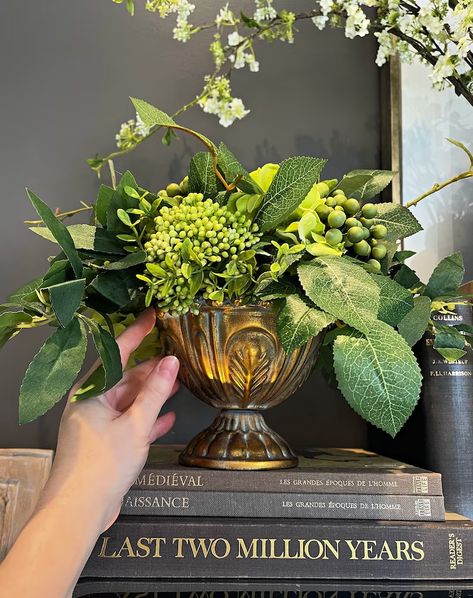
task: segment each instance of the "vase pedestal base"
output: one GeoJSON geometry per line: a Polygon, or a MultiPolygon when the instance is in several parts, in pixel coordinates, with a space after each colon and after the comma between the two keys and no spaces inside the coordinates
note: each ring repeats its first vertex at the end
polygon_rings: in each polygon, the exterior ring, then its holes
{"type": "Polygon", "coordinates": [[[229,409],[222,410],[211,425],[192,439],[181,454],[179,460],[182,465],[215,469],[238,470],[254,470],[283,469],[295,467],[299,461],[282,437],[271,429],[266,423],[261,412],[254,410],[229,409]]]}

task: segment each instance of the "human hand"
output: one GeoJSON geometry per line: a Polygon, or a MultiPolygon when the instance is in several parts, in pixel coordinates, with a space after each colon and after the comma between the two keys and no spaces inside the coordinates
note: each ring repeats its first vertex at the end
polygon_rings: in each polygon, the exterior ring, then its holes
{"type": "MultiPolygon", "coordinates": [[[[74,402],[68,401],[61,420],[56,456],[50,478],[41,499],[39,509],[53,499],[66,502],[73,497],[76,501],[80,496],[96,511],[101,511],[98,519],[99,533],[108,527],[118,516],[122,498],[137,477],[145,463],[151,443],[171,429],[175,420],[175,415],[172,411],[158,417],[163,404],[177,389],[176,378],[179,366],[177,358],[171,356],[160,359],[152,359],[125,372],[122,380],[114,387],[98,397],[74,402]]],[[[141,314],[133,324],[117,338],[123,366],[127,363],[129,357],[155,325],[155,312],[151,309],[141,314]]],[[[73,395],[82,382],[89,376],[90,372],[71,390],[69,397],[73,395]]]]}

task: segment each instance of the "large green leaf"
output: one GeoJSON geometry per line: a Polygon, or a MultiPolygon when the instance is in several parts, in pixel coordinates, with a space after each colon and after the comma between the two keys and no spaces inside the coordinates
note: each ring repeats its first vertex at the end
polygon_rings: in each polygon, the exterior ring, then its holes
{"type": "Polygon", "coordinates": [[[225,144],[221,142],[218,149],[217,160],[218,165],[228,183],[232,183],[239,176],[238,188],[244,192],[250,194],[261,194],[263,191],[237,159],[225,144]]]}
{"type": "Polygon", "coordinates": [[[22,311],[5,311],[0,314],[0,348],[4,346],[7,341],[17,334],[19,330],[18,325],[20,324],[32,322],[32,316],[22,311]]]}
{"type": "Polygon", "coordinates": [[[189,192],[202,193],[205,198],[213,198],[217,195],[219,188],[218,189],[217,178],[213,166],[213,162],[211,154],[208,152],[198,152],[191,159],[189,167],[189,192]]]}
{"type": "Polygon", "coordinates": [[[443,296],[456,295],[464,277],[465,271],[463,260],[461,253],[457,252],[442,260],[435,268],[424,290],[424,294],[433,299],[443,296]]]}
{"type": "Polygon", "coordinates": [[[256,215],[255,221],[264,232],[274,228],[292,213],[307,195],[318,178],[326,162],[322,159],[309,157],[292,157],[283,161],[268,190],[263,197],[262,205],[256,215]]]}
{"type": "Polygon", "coordinates": [[[286,353],[291,353],[295,349],[305,343],[335,321],[334,317],[323,311],[310,305],[297,295],[290,295],[284,300],[284,304],[279,313],[277,324],[278,334],[282,347],[286,353]]]}
{"type": "Polygon", "coordinates": [[[364,336],[355,331],[350,335],[341,335],[336,338],[334,344],[334,365],[339,387],[350,406],[365,419],[394,437],[399,431],[411,414],[418,400],[421,386],[421,372],[413,353],[403,338],[388,325],[383,322],[375,321],[370,328],[369,333],[364,336]]]}
{"type": "Polygon", "coordinates": [[[101,394],[114,386],[122,377],[122,369],[120,351],[115,339],[108,331],[94,321],[89,319],[87,322],[92,333],[93,339],[101,361],[101,363],[87,379],[79,390],[74,394],[74,399],[79,400],[83,400],[101,394]]]}
{"type": "Polygon", "coordinates": [[[298,267],[299,278],[306,295],[320,308],[353,327],[363,332],[367,331],[376,319],[378,313],[380,292],[378,286],[363,268],[342,257],[336,256],[323,256],[309,262],[302,263],[298,267]]]}
{"type": "Polygon", "coordinates": [[[374,224],[382,224],[386,226],[388,230],[388,239],[392,241],[402,239],[410,236],[422,230],[422,227],[410,210],[403,206],[391,203],[382,203],[377,204],[378,214],[374,219],[374,224]]]}
{"type": "Polygon", "coordinates": [[[84,278],[65,282],[48,287],[51,302],[54,312],[59,323],[64,328],[69,324],[80,305],[85,287],[86,280],[84,278]]]}
{"type": "Polygon", "coordinates": [[[346,197],[352,197],[362,201],[366,201],[380,194],[391,182],[396,173],[388,170],[360,170],[354,170],[346,174],[337,186],[337,188],[345,192],[346,197]]]}
{"type": "Polygon", "coordinates": [[[429,298],[424,296],[419,296],[414,298],[413,302],[414,304],[412,308],[397,325],[399,332],[410,346],[414,346],[422,337],[426,330],[430,319],[431,309],[431,302],[429,298]]]}
{"type": "Polygon", "coordinates": [[[115,305],[119,308],[129,303],[132,298],[132,292],[138,285],[138,281],[133,270],[130,268],[126,270],[109,271],[103,272],[96,276],[89,286],[94,289],[103,297],[115,305]]]}
{"type": "Polygon", "coordinates": [[[85,357],[87,341],[84,324],[75,317],[66,328],[58,328],[43,345],[32,361],[27,370],[20,389],[19,408],[19,419],[20,425],[33,420],[44,414],[58,402],[71,387],[82,366],[85,357]]]}
{"type": "Polygon", "coordinates": [[[384,322],[393,326],[397,325],[402,319],[413,307],[413,298],[411,293],[402,286],[387,276],[374,274],[370,274],[372,278],[378,286],[380,290],[379,308],[378,313],[378,318],[384,322]]]}
{"type": "Polygon", "coordinates": [[[77,278],[80,278],[82,274],[82,264],[71,236],[65,225],[60,221],[43,201],[31,191],[27,189],[28,196],[33,206],[41,218],[61,247],[69,260],[77,278]]]}
{"type": "MultiPolygon", "coordinates": [[[[91,250],[103,253],[120,254],[124,254],[123,244],[119,241],[114,233],[102,228],[98,228],[94,226],[86,224],[76,224],[66,227],[70,234],[76,249],[82,249],[91,250]]],[[[53,242],[57,242],[52,233],[46,227],[30,227],[30,230],[34,232],[40,236],[53,242]]]]}

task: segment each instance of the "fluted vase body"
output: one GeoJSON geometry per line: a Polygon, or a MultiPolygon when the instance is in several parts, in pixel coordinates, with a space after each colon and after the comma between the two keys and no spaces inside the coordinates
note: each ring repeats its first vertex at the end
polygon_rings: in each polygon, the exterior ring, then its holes
{"type": "Polygon", "coordinates": [[[285,441],[275,432],[268,427],[261,412],[284,401],[308,378],[317,354],[323,336],[319,335],[288,355],[283,351],[277,335],[275,313],[271,307],[262,305],[240,306],[204,306],[197,315],[189,313],[175,318],[164,313],[157,318],[165,355],[177,355],[181,363],[179,378],[186,387],[201,400],[221,411],[211,426],[192,439],[180,457],[181,464],[221,469],[270,469],[291,467],[297,465],[297,459],[285,441]]]}

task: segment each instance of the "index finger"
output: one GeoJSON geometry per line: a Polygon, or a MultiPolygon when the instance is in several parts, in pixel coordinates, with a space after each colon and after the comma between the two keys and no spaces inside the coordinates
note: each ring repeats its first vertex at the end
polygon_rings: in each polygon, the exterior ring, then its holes
{"type": "Polygon", "coordinates": [[[131,354],[140,344],[145,337],[150,333],[154,326],[156,321],[156,313],[154,308],[149,308],[140,314],[136,320],[121,334],[116,339],[120,352],[122,367],[125,367],[131,354]]]}

